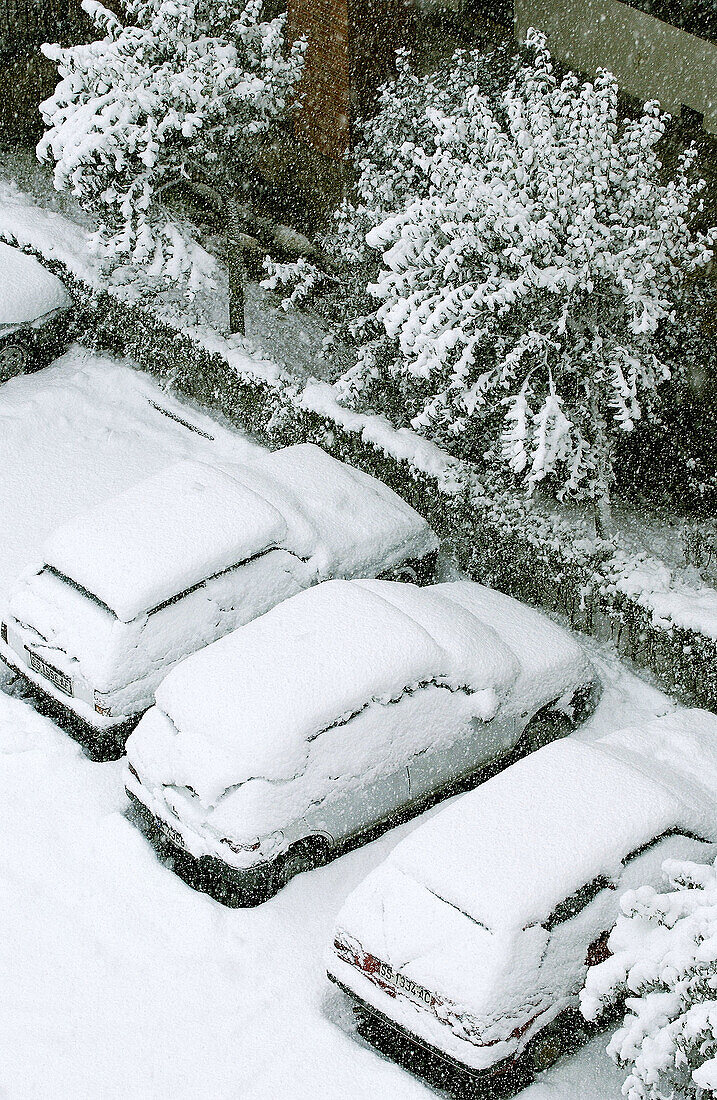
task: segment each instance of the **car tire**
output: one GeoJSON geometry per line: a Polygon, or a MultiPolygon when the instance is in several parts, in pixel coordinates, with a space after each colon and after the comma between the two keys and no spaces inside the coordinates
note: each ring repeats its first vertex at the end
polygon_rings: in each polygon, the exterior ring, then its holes
{"type": "Polygon", "coordinates": [[[535,1038],[530,1046],[529,1052],[531,1069],[534,1074],[543,1072],[555,1064],[565,1051],[565,1047],[560,1029],[556,1027],[548,1027],[535,1038]]]}
{"type": "Polygon", "coordinates": [[[25,373],[31,368],[32,356],[30,349],[24,342],[10,340],[0,345],[0,384],[17,375],[25,373]]]}
{"type": "Polygon", "coordinates": [[[276,891],[284,886],[294,877],[302,872],[312,870],[328,861],[329,845],[324,838],[317,836],[310,836],[294,843],[286,852],[277,859],[275,870],[275,881],[276,891]]]}

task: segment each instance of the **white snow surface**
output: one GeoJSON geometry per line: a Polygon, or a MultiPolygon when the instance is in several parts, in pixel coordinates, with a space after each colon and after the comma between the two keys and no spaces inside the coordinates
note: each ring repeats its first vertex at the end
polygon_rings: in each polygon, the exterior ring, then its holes
{"type": "Polygon", "coordinates": [[[45,561],[105,603],[122,621],[128,622],[197,583],[282,542],[287,526],[281,515],[269,503],[225,473],[194,461],[180,463],[147,479],[54,532],[43,549],[45,561]]]}
{"type": "Polygon", "coordinates": [[[34,258],[0,241],[0,326],[32,322],[56,310],[70,306],[70,298],[62,282],[34,258]]]}
{"type": "Polygon", "coordinates": [[[599,875],[614,879],[625,856],[659,834],[678,826],[717,841],[717,717],[704,711],[687,711],[652,724],[611,733],[606,739],[589,745],[572,738],[555,742],[530,755],[455,802],[395,849],[388,863],[492,930],[517,929],[546,919],[556,904],[599,875]],[[686,786],[675,766],[692,752],[694,761],[686,786]],[[653,736],[662,753],[652,759],[653,736]]]}
{"type": "MultiPolygon", "coordinates": [[[[3,938],[0,953],[0,1094],[7,1100],[124,1100],[129,1094],[140,1098],[290,1100],[421,1100],[437,1094],[360,1041],[344,997],[325,980],[323,957],[337,913],[348,894],[432,811],[317,871],[299,876],[273,900],[254,910],[228,910],[185,886],[157,857],[125,816],[124,764],[91,764],[68,736],[25,703],[0,694],[0,926],[3,938]]],[[[168,397],[145,374],[74,350],[49,370],[11,380],[0,389],[0,492],[4,524],[0,547],[0,605],[24,568],[37,563],[38,548],[54,528],[152,473],[188,457],[241,467],[257,450],[240,436],[168,397]],[[216,437],[212,441],[196,435],[152,408],[150,398],[216,437]]],[[[591,650],[606,686],[596,714],[575,736],[588,742],[614,728],[673,712],[676,704],[625,669],[609,650],[591,650]]],[[[623,1075],[604,1053],[609,1036],[599,1036],[574,1056],[562,1059],[521,1095],[521,1100],[620,1100],[623,1075]]]]}
{"type": "Polygon", "coordinates": [[[474,693],[476,713],[489,720],[518,673],[518,662],[489,626],[445,604],[441,591],[383,581],[333,581],[302,592],[236,631],[188,658],[168,675],[156,692],[157,707],[171,718],[176,731],[144,718],[130,738],[127,752],[140,775],[193,787],[205,804],[212,805],[227,788],[256,776],[273,782],[291,779],[305,768],[311,738],[337,721],[356,713],[369,703],[398,699],[405,688],[431,681],[474,693]],[[446,631],[446,612],[456,621],[456,636],[446,631]],[[437,637],[432,634],[432,609],[437,611],[437,637]]]}

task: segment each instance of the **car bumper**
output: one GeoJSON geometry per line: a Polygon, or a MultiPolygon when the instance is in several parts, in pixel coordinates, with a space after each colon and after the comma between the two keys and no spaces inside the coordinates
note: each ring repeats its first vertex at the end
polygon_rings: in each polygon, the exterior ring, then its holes
{"type": "Polygon", "coordinates": [[[193,855],[181,842],[181,837],[172,838],[167,823],[149,809],[133,791],[126,787],[126,793],[130,801],[132,819],[160,857],[171,859],[173,870],[189,885],[197,891],[206,893],[222,904],[232,907],[253,907],[267,900],[277,892],[279,884],[274,863],[266,862],[256,864],[244,870],[238,869],[211,855],[193,855]]]}
{"type": "Polygon", "coordinates": [[[366,1001],[328,970],[327,975],[350,1000],[361,1019],[359,1034],[383,1054],[427,1081],[435,1087],[446,1089],[452,1094],[463,1095],[467,1087],[494,1085],[500,1082],[509,1083],[509,1078],[517,1072],[518,1060],[512,1057],[502,1059],[483,1069],[476,1069],[452,1057],[405,1028],[366,1001]]]}
{"type": "Polygon", "coordinates": [[[102,726],[95,725],[80,714],[51,691],[13,658],[12,651],[3,646],[0,650],[0,659],[22,682],[26,691],[32,698],[38,712],[50,718],[79,743],[88,757],[95,761],[106,761],[119,759],[123,755],[126,741],[139,719],[139,714],[118,719],[111,723],[106,721],[102,726]]]}

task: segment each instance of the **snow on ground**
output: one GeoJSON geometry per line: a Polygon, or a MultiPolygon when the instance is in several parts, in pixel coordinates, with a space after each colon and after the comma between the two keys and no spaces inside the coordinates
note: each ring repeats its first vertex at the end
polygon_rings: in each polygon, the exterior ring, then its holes
{"type": "MultiPolygon", "coordinates": [[[[427,1087],[356,1039],[344,998],[325,981],[322,961],[335,916],[349,892],[416,823],[409,823],[320,870],[299,876],[274,899],[255,910],[229,910],[190,889],[158,861],[140,833],[126,820],[121,763],[91,764],[67,736],[23,702],[0,694],[0,943],[0,1096],[5,1100],[111,1100],[129,1095],[145,1100],[241,1097],[250,1100],[368,1100],[377,1096],[411,1100],[434,1095],[427,1087]]],[[[4,508],[0,543],[0,598],[54,525],[173,461],[208,456],[228,468],[256,451],[243,437],[168,398],[150,379],[117,362],[99,360],[75,349],[43,374],[15,379],[0,390],[0,498],[4,508]],[[156,411],[154,401],[215,438],[210,440],[156,411]]],[[[556,1066],[523,1094],[524,1100],[619,1100],[621,1077],[604,1054],[605,1036],[556,1066]]],[[[600,671],[608,683],[597,713],[578,736],[589,739],[617,725],[668,712],[675,704],[631,674],[608,650],[595,650],[600,671]]]]}

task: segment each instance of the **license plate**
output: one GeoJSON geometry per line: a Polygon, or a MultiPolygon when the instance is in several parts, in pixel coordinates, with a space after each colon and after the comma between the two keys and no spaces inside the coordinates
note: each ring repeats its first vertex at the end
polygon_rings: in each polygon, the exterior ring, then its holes
{"type": "Polygon", "coordinates": [[[181,849],[185,847],[181,834],[173,826],[161,819],[157,819],[162,835],[173,844],[181,849]]]}
{"type": "Polygon", "coordinates": [[[379,960],[377,971],[378,977],[385,983],[402,993],[429,1006],[434,1002],[434,995],[410,978],[395,970],[387,963],[379,960]]]}
{"type": "Polygon", "coordinates": [[[52,682],[60,691],[69,696],[73,696],[73,683],[71,678],[61,671],[48,663],[31,650],[27,650],[29,657],[29,662],[32,669],[52,682]]]}

